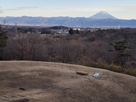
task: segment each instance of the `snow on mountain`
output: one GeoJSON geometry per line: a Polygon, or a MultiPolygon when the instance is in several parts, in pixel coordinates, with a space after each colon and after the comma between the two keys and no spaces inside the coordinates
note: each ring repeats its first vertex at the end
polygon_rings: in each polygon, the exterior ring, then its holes
{"type": "Polygon", "coordinates": [[[3,21],[6,21],[7,26],[8,24],[11,25],[15,25],[16,22],[18,24],[16,25],[21,25],[38,26],[61,26],[59,25],[63,26],[76,27],[90,27],[95,26],[95,27],[112,26],[116,26],[120,25],[122,27],[136,27],[136,20],[128,20],[118,19],[111,15],[106,12],[102,11],[92,16],[87,18],[83,17],[31,17],[27,16],[17,17],[0,17],[0,24],[3,24],[3,21]]]}
{"type": "Polygon", "coordinates": [[[90,18],[95,19],[117,19],[117,18],[104,11],[100,11],[102,12],[99,12],[96,14],[90,17],[90,18]]]}

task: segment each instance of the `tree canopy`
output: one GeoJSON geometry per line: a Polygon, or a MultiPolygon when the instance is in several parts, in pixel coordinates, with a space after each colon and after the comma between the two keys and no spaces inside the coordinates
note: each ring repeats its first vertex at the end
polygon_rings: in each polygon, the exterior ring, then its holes
{"type": "Polygon", "coordinates": [[[5,34],[7,34],[5,30],[4,32],[4,30],[0,25],[0,59],[2,59],[3,50],[6,45],[7,37],[7,35],[5,34]]]}

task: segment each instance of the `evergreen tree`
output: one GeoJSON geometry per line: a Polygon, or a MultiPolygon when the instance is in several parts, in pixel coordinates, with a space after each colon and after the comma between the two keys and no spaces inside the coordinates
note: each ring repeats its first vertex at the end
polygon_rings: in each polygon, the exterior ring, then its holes
{"type": "Polygon", "coordinates": [[[7,37],[6,33],[2,28],[0,25],[0,59],[2,59],[3,54],[3,50],[6,45],[7,37]]]}
{"type": "Polygon", "coordinates": [[[73,35],[74,34],[74,30],[71,28],[70,27],[69,34],[73,35]]]}
{"type": "Polygon", "coordinates": [[[77,28],[76,33],[77,34],[79,34],[79,30],[77,28]]]}
{"type": "Polygon", "coordinates": [[[129,46],[128,45],[126,40],[122,40],[124,41],[119,41],[115,42],[114,47],[117,52],[118,56],[118,61],[123,67],[125,63],[125,62],[131,55],[131,47],[129,46]]]}

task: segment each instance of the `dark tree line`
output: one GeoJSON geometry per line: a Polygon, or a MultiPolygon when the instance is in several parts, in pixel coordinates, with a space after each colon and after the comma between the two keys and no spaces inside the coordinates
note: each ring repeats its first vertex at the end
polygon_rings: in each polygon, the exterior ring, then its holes
{"type": "Polygon", "coordinates": [[[32,33],[18,33],[18,36],[14,34],[13,29],[7,29],[7,32],[5,31],[6,29],[0,28],[0,59],[7,60],[29,60],[40,61],[59,62],[76,64],[80,64],[89,66],[98,67],[118,72],[125,73],[136,76],[136,29],[132,29],[128,28],[116,30],[111,29],[109,30],[98,30],[94,32],[89,31],[85,31],[79,32],[79,35],[77,32],[72,34],[62,35],[53,35],[49,34],[47,35],[32,33]]]}
{"type": "Polygon", "coordinates": [[[3,58],[3,53],[4,47],[5,47],[7,43],[6,44],[7,38],[6,32],[0,25],[0,60],[4,59],[3,58]]]}
{"type": "Polygon", "coordinates": [[[5,47],[4,52],[3,56],[5,60],[25,60],[52,61],[57,62],[72,63],[76,64],[85,63],[95,62],[100,63],[98,62],[109,64],[119,65],[121,66],[130,68],[131,67],[136,67],[136,38],[136,29],[129,29],[125,28],[127,29],[113,30],[99,30],[95,32],[85,31],[79,34],[76,33],[72,35],[71,34],[63,36],[59,35],[49,35],[51,36],[36,34],[21,34],[17,37],[13,36],[13,34],[8,35],[9,37],[6,48],[5,47]]]}

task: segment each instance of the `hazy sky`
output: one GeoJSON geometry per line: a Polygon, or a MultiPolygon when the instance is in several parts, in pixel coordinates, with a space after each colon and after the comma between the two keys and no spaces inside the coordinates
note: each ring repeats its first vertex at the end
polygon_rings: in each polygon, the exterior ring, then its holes
{"type": "Polygon", "coordinates": [[[54,17],[59,16],[63,16],[80,17],[89,17],[100,11],[105,11],[118,18],[123,19],[136,19],[136,0],[0,0],[0,4],[2,11],[2,12],[0,15],[1,16],[40,16],[49,17],[53,16],[54,17]]]}

